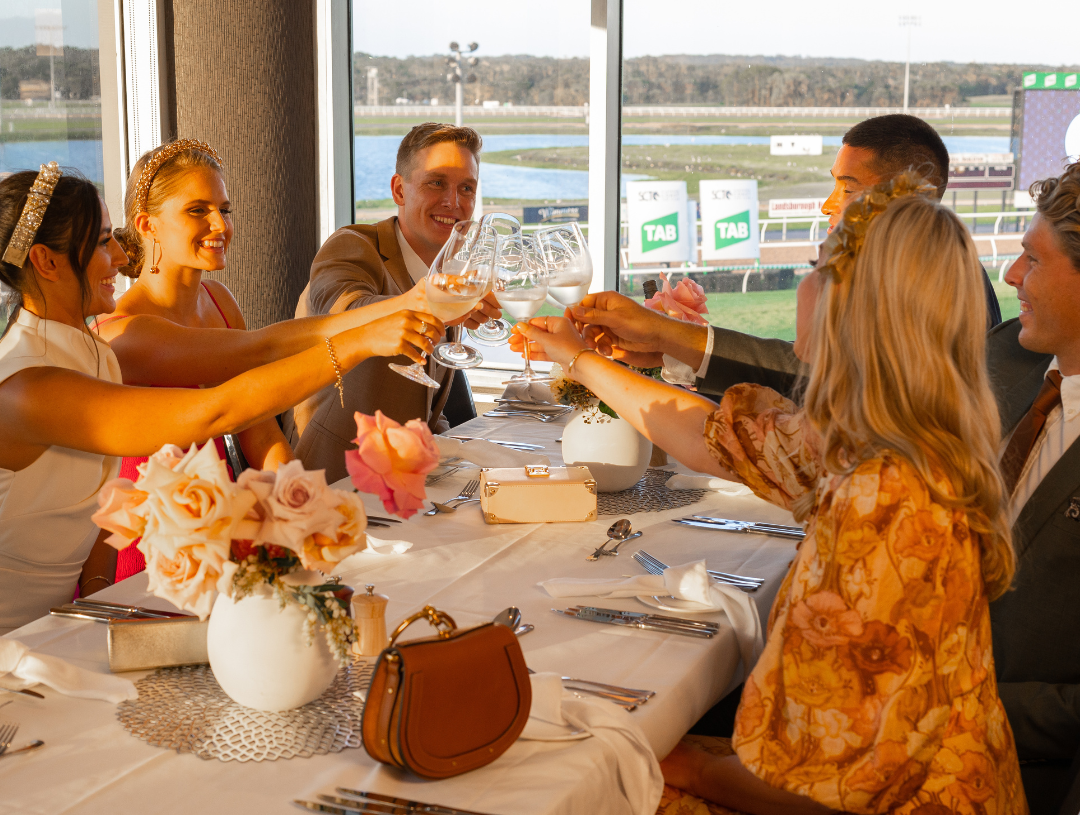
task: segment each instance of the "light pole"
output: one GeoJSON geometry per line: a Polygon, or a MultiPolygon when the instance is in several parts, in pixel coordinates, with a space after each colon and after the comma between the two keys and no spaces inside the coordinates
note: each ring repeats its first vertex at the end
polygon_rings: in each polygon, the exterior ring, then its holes
{"type": "Polygon", "coordinates": [[[899,16],[899,25],[903,28],[907,28],[907,56],[905,64],[904,91],[903,111],[905,114],[909,112],[909,91],[910,69],[911,47],[911,28],[921,26],[921,18],[917,16],[904,15],[899,16]]]}
{"type": "MultiPolygon", "coordinates": [[[[473,83],[478,80],[474,72],[464,76],[462,69],[463,59],[462,50],[457,41],[452,41],[449,46],[452,56],[447,58],[447,65],[451,68],[446,80],[455,84],[455,125],[461,127],[463,123],[463,83],[473,83]]],[[[473,55],[464,60],[469,67],[477,66],[479,60],[473,55]]],[[[470,42],[468,46],[468,53],[474,53],[479,47],[476,42],[470,42]]]]}

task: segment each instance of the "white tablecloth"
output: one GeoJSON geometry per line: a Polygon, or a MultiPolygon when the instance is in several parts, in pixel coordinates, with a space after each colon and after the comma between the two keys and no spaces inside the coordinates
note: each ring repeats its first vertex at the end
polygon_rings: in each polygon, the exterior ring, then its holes
{"type": "MultiPolygon", "coordinates": [[[[516,605],[537,629],[519,640],[530,668],[656,691],[656,696],[633,714],[659,756],[665,755],[681,737],[732,685],[739,657],[730,627],[712,641],[627,629],[558,617],[549,610],[574,603],[550,598],[536,583],[549,577],[618,576],[642,574],[631,554],[641,547],[671,565],[705,557],[710,568],[767,578],[767,584],[755,594],[763,622],[795,549],[793,542],[761,536],[699,530],[672,524],[670,518],[703,511],[741,519],[791,523],[790,515],[754,497],[708,496],[691,508],[628,516],[644,536],[623,546],[619,556],[586,563],[585,556],[604,540],[613,515],[588,524],[486,525],[474,503],[451,515],[414,518],[391,529],[371,530],[376,537],[411,541],[414,547],[403,555],[360,554],[343,563],[339,571],[357,590],[369,582],[391,599],[386,612],[389,627],[427,603],[446,611],[463,627],[486,621],[506,606],[516,605]]],[[[377,765],[360,749],[312,758],[241,764],[201,759],[148,746],[118,725],[112,704],[68,698],[42,688],[45,700],[0,693],[0,717],[22,724],[18,740],[44,739],[46,747],[29,755],[0,760],[0,813],[15,815],[54,813],[297,813],[288,801],[347,786],[496,814],[617,813],[611,793],[612,761],[595,739],[555,743],[520,741],[489,767],[454,779],[430,783],[377,765]]],[[[40,652],[62,656],[83,667],[108,671],[105,625],[45,617],[10,634],[40,652]]],[[[480,418],[454,430],[469,435],[540,443],[557,467],[561,425],[525,420],[480,418]]],[[[138,575],[96,596],[164,609],[169,605],[146,594],[146,575],[138,575]]],[[[429,497],[441,501],[457,494],[471,474],[463,470],[429,488],[429,497]]],[[[582,599],[590,604],[645,611],[639,601],[582,599]]],[[[367,496],[369,513],[386,515],[377,501],[367,496]]],[[[724,622],[723,614],[704,617],[724,622]]]]}

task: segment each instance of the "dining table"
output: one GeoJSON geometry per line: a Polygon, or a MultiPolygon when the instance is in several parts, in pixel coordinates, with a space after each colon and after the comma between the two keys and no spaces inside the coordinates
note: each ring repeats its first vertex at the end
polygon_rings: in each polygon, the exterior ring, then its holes
{"type": "MultiPolygon", "coordinates": [[[[666,755],[705,712],[742,681],[744,673],[735,636],[722,611],[694,616],[720,624],[719,634],[708,639],[594,623],[552,612],[576,604],[650,612],[638,599],[552,598],[538,583],[551,578],[620,578],[645,574],[632,555],[641,548],[670,566],[704,559],[709,568],[765,580],[752,595],[763,624],[797,548],[792,539],[678,525],[672,520],[696,513],[771,523],[792,524],[792,514],[753,495],[731,495],[710,491],[691,505],[659,511],[634,511],[578,523],[487,524],[477,503],[430,516],[419,513],[401,523],[368,530],[371,538],[412,544],[401,553],[360,552],[343,561],[334,572],[360,592],[367,584],[389,598],[385,616],[389,628],[427,604],[449,613],[461,628],[487,622],[507,606],[517,606],[533,630],[518,639],[528,666],[536,671],[655,691],[655,696],[629,713],[658,757],[666,755]],[[605,539],[609,525],[623,516],[643,535],[623,545],[618,556],[586,559],[605,539]]],[[[295,813],[294,799],[312,800],[339,787],[365,790],[492,815],[570,815],[631,812],[614,789],[617,757],[597,737],[565,741],[517,741],[491,765],[453,778],[431,781],[374,762],[361,747],[311,757],[245,762],[206,759],[150,745],[123,729],[114,704],[65,696],[39,685],[43,699],[0,693],[0,718],[20,724],[20,740],[42,739],[46,746],[33,752],[0,760],[0,815],[171,813],[295,813]]],[[[106,625],[50,615],[7,634],[38,653],[59,656],[77,666],[108,673],[106,625]]],[[[553,466],[561,466],[560,437],[567,418],[545,423],[528,417],[477,418],[455,428],[453,434],[539,445],[553,466]]],[[[173,608],[148,592],[145,572],[93,595],[98,599],[161,609],[173,608]]],[[[470,465],[449,473],[426,488],[429,500],[446,501],[479,473],[470,465]]],[[[369,515],[388,515],[376,496],[364,495],[369,515]]],[[[136,682],[150,672],[123,673],[136,682]]],[[[409,631],[427,635],[418,622],[409,631]]],[[[680,464],[664,469],[688,473],[680,464]]],[[[352,489],[347,479],[334,486],[352,489]]]]}

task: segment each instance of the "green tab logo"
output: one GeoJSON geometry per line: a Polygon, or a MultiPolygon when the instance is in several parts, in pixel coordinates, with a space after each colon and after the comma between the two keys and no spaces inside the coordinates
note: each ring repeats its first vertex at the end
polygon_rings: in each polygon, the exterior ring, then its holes
{"type": "Polygon", "coordinates": [[[748,209],[740,213],[715,221],[715,248],[720,249],[748,239],[750,235],[750,213],[748,209]]]}
{"type": "Polygon", "coordinates": [[[642,224],[642,253],[647,252],[673,244],[679,240],[678,231],[678,213],[674,212],[666,216],[642,224]]]}

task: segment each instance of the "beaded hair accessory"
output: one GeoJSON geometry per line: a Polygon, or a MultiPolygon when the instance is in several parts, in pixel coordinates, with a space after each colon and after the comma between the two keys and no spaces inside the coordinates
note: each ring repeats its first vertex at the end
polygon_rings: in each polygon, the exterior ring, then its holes
{"type": "Polygon", "coordinates": [[[181,139],[167,145],[152,156],[147,162],[142,171],[135,191],[136,207],[136,212],[146,212],[149,191],[155,177],[161,166],[178,154],[190,149],[196,149],[212,157],[221,167],[224,163],[214,149],[203,141],[195,139],[181,139]]]}
{"type": "Polygon", "coordinates": [[[818,269],[836,281],[850,278],[858,254],[862,247],[870,224],[894,199],[914,195],[921,195],[932,200],[936,198],[936,187],[924,178],[910,170],[902,173],[891,181],[881,183],[869,189],[845,208],[841,221],[822,244],[821,253],[825,260],[818,269]]]}
{"type": "Polygon", "coordinates": [[[25,262],[54,190],[62,174],[56,161],[40,165],[40,170],[28,194],[27,200],[3,256],[3,261],[21,268],[25,262]]]}

